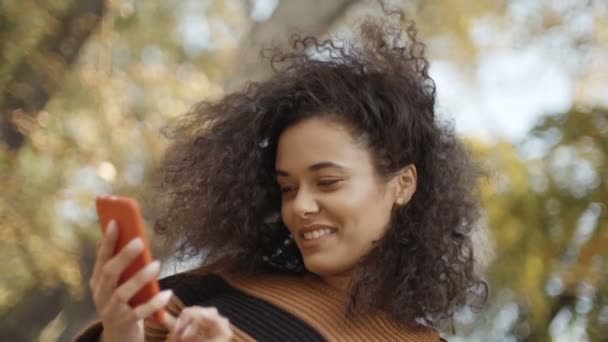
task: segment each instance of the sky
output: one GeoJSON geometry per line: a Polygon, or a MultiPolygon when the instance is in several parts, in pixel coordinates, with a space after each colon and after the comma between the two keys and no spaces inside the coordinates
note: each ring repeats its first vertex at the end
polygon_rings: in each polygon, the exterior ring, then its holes
{"type": "Polygon", "coordinates": [[[439,112],[454,119],[457,131],[465,135],[471,135],[489,140],[506,139],[515,142],[520,141],[534,124],[544,115],[568,110],[573,103],[574,81],[567,71],[556,61],[548,60],[542,47],[529,47],[516,51],[498,51],[480,56],[472,79],[458,70],[458,66],[448,61],[437,60],[431,61],[430,73],[437,86],[437,100],[439,112]]]}
{"type": "Polygon", "coordinates": [[[601,42],[592,48],[581,46],[576,43],[595,36],[595,32],[599,32],[597,18],[607,18],[608,6],[599,2],[591,2],[590,7],[582,7],[585,3],[572,0],[531,1],[511,0],[501,21],[481,18],[474,23],[469,34],[478,50],[478,60],[472,61],[473,75],[466,74],[453,61],[437,60],[431,62],[431,75],[437,83],[439,111],[453,117],[458,131],[490,140],[505,139],[518,143],[540,118],[546,115],[560,113],[583,101],[587,104],[608,106],[608,97],[600,94],[608,94],[608,73],[597,68],[608,55],[605,42],[601,42]],[[587,94],[579,94],[581,76],[594,72],[595,82],[587,94]],[[550,18],[557,14],[564,21],[557,27],[537,29],[544,26],[543,17],[550,18]],[[531,34],[527,31],[536,31],[541,33],[531,34]],[[575,94],[581,97],[575,99],[575,94]]]}

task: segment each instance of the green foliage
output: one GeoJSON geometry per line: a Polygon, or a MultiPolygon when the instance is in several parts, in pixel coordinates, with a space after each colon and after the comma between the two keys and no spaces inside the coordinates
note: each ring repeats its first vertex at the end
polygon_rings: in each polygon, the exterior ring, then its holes
{"type": "MultiPolygon", "coordinates": [[[[81,49],[79,58],[68,73],[61,67],[56,73],[59,86],[43,109],[33,112],[5,112],[5,97],[0,97],[3,123],[10,117],[26,140],[18,150],[0,143],[0,259],[0,335],[25,340],[66,340],[94,314],[87,285],[99,232],[92,203],[96,194],[119,193],[133,196],[141,201],[147,222],[154,221],[154,169],[167,143],[159,135],[161,127],[202,99],[220,96],[228,79],[235,79],[244,45],[255,32],[256,25],[248,16],[250,1],[137,1],[110,1],[100,26],[81,49]],[[200,33],[193,42],[184,38],[184,22],[209,28],[208,40],[200,33]],[[34,311],[44,318],[36,321],[28,319],[34,311]]],[[[608,236],[608,110],[595,106],[590,110],[579,93],[575,108],[547,116],[532,129],[522,144],[469,139],[471,148],[491,173],[480,189],[486,208],[484,226],[489,230],[489,242],[478,252],[490,265],[487,272],[492,294],[487,308],[473,321],[464,314],[456,321],[456,333],[465,340],[497,340],[514,335],[518,340],[545,341],[551,339],[550,330],[581,325],[594,342],[608,335],[608,279],[606,271],[608,236]],[[571,318],[560,325],[555,322],[557,316],[571,318]]],[[[414,1],[409,4],[424,36],[429,38],[434,57],[462,62],[474,60],[480,51],[470,35],[472,25],[481,20],[495,21],[498,27],[509,27],[508,1],[414,1]]],[[[0,2],[0,90],[14,78],[18,64],[31,55],[43,36],[59,24],[55,19],[71,7],[72,1],[9,0],[0,2]]],[[[529,40],[567,22],[567,15],[546,9],[539,25],[520,28],[529,40]]],[[[580,88],[593,89],[604,74],[594,73],[592,78],[582,77],[580,88]]],[[[598,25],[592,36],[605,37],[605,29],[598,25]]],[[[604,40],[583,40],[605,48],[604,40]]],[[[282,0],[292,6],[307,2],[282,0]]],[[[277,26],[283,35],[289,27],[277,26]]],[[[37,58],[43,64],[54,59],[37,58]]],[[[159,248],[156,256],[165,257],[159,248]]]]}
{"type": "Polygon", "coordinates": [[[608,256],[605,246],[608,241],[608,214],[606,206],[608,202],[608,165],[606,159],[608,155],[608,109],[583,110],[574,109],[569,112],[546,117],[530,133],[524,142],[518,147],[505,143],[488,146],[478,142],[470,144],[490,170],[492,181],[482,185],[482,193],[486,207],[487,225],[490,229],[495,250],[495,259],[488,271],[494,304],[498,306],[515,303],[521,313],[518,322],[513,322],[513,332],[522,339],[536,340],[549,340],[549,324],[560,311],[571,313],[570,325],[578,320],[583,322],[590,337],[607,336],[608,322],[599,315],[606,307],[606,284],[608,280],[605,264],[608,256]]]}

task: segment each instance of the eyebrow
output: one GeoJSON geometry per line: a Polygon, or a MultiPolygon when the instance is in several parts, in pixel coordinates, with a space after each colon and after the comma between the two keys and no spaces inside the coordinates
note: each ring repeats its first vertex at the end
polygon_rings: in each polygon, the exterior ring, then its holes
{"type": "MultiPolygon", "coordinates": [[[[344,169],[344,167],[338,164],[328,161],[324,161],[322,162],[316,163],[308,167],[309,172],[310,171],[317,171],[322,169],[331,168],[344,169]]],[[[289,176],[289,173],[285,171],[276,168],[275,172],[277,176],[289,176]]]]}

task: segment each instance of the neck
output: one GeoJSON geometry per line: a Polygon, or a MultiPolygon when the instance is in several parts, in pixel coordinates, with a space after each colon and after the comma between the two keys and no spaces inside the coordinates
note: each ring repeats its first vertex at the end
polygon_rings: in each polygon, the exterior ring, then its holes
{"type": "Polygon", "coordinates": [[[350,274],[341,274],[339,275],[335,275],[321,276],[321,278],[324,282],[333,287],[345,292],[347,291],[350,284],[351,278],[350,274]]]}

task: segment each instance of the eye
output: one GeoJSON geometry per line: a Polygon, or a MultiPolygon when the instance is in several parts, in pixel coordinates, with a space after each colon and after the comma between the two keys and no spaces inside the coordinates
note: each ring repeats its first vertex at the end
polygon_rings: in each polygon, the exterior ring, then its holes
{"type": "Polygon", "coordinates": [[[329,187],[336,184],[341,181],[343,180],[341,179],[327,179],[323,180],[320,180],[317,184],[321,187],[329,187]]]}
{"type": "Polygon", "coordinates": [[[280,187],[280,189],[281,193],[285,194],[290,192],[293,191],[293,187],[289,187],[285,186],[286,187],[280,187]]]}
{"type": "Polygon", "coordinates": [[[282,196],[285,197],[290,196],[297,190],[296,187],[290,186],[280,186],[280,191],[282,196]]]}

